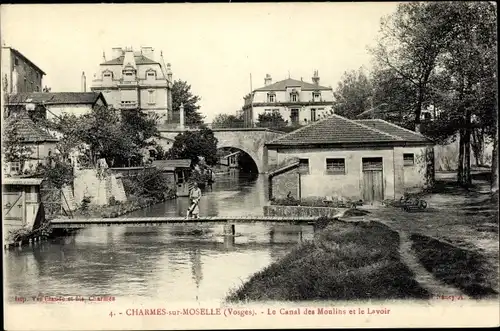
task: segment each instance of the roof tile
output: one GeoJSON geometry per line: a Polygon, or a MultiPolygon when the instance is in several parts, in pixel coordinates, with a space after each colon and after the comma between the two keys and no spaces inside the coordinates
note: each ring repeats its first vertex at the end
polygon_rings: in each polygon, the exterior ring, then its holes
{"type": "Polygon", "coordinates": [[[255,90],[256,91],[281,91],[286,90],[287,87],[299,87],[303,90],[331,90],[331,88],[313,84],[306,82],[288,78],[289,79],[282,80],[267,86],[262,87],[255,90]]]}
{"type": "Polygon", "coordinates": [[[368,126],[380,130],[389,134],[398,136],[407,141],[424,141],[429,139],[421,134],[404,128],[383,120],[381,119],[367,119],[365,120],[357,120],[355,121],[368,126]]]}
{"type": "Polygon", "coordinates": [[[55,104],[94,104],[99,98],[101,93],[95,92],[23,92],[9,95],[9,104],[32,103],[55,104]]]}
{"type": "Polygon", "coordinates": [[[58,140],[43,129],[35,124],[27,114],[24,114],[19,117],[14,117],[12,116],[7,119],[6,127],[13,127],[17,129],[17,134],[21,137],[23,142],[29,143],[36,142],[57,142],[58,140]]]}
{"type": "Polygon", "coordinates": [[[354,143],[360,144],[367,143],[394,142],[430,142],[427,138],[418,134],[414,134],[410,131],[387,122],[374,125],[371,122],[367,123],[351,120],[335,114],[326,118],[310,124],[292,132],[282,136],[268,143],[270,145],[295,146],[321,144],[331,144],[354,143]]]}
{"type": "MultiPolygon", "coordinates": [[[[140,54],[135,54],[134,56],[136,64],[138,65],[147,64],[159,64],[159,62],[155,61],[140,54]]],[[[123,65],[124,57],[123,55],[113,59],[100,64],[102,65],[123,65]]]]}

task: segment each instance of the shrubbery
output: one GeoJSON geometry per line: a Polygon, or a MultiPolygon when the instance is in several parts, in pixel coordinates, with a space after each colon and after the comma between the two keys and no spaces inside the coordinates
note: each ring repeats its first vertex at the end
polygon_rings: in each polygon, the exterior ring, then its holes
{"type": "Polygon", "coordinates": [[[139,173],[136,177],[123,178],[122,180],[126,193],[137,197],[152,198],[163,200],[175,196],[175,192],[172,187],[170,187],[165,174],[155,168],[151,168],[139,173]]]}

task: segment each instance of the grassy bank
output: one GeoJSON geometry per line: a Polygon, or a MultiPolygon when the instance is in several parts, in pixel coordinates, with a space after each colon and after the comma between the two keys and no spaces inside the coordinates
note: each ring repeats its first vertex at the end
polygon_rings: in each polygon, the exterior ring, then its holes
{"type": "Polygon", "coordinates": [[[250,280],[239,288],[232,291],[226,299],[231,302],[242,301],[265,301],[269,300],[286,301],[333,300],[355,300],[378,299],[429,298],[430,294],[415,281],[412,272],[400,261],[399,250],[399,237],[397,233],[378,223],[347,223],[338,221],[332,222],[316,236],[313,241],[304,243],[295,248],[285,257],[252,276],[250,280]]]}
{"type": "Polygon", "coordinates": [[[163,198],[159,197],[136,196],[130,195],[127,201],[121,202],[115,201],[107,205],[99,206],[90,204],[87,206],[82,208],[82,206],[72,213],[74,217],[86,217],[90,218],[94,217],[99,218],[111,218],[116,217],[138,210],[142,209],[175,197],[176,196],[167,196],[163,198]]]}
{"type": "Polygon", "coordinates": [[[423,266],[437,278],[445,283],[456,287],[460,289],[469,296],[476,299],[497,295],[496,291],[492,289],[492,285],[488,275],[491,273],[488,265],[484,257],[476,252],[460,248],[445,242],[424,235],[416,234],[411,235],[412,244],[412,248],[423,266]]]}

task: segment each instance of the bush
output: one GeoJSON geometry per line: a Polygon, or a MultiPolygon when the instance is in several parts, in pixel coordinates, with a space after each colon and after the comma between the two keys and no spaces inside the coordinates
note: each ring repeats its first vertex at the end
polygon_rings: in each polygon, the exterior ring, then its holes
{"type": "Polygon", "coordinates": [[[87,196],[84,196],[81,203],[80,208],[79,208],[82,213],[83,214],[84,214],[88,213],[91,201],[91,197],[87,196]]]}
{"type": "Polygon", "coordinates": [[[173,189],[169,187],[167,179],[165,174],[156,168],[148,168],[141,172],[135,177],[124,178],[122,182],[125,190],[128,195],[133,195],[139,197],[147,197],[162,200],[175,195],[173,189]]]}

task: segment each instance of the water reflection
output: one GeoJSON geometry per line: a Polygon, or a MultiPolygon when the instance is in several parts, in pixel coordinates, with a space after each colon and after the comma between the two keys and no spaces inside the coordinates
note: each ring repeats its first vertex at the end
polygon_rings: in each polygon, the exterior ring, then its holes
{"type": "MultiPolygon", "coordinates": [[[[238,286],[254,273],[285,255],[295,244],[313,237],[312,227],[304,226],[249,224],[237,224],[235,237],[223,237],[223,225],[206,225],[195,227],[184,225],[169,225],[157,227],[129,228],[122,226],[84,229],[73,236],[9,251],[5,257],[8,294],[10,299],[14,296],[32,296],[41,293],[47,295],[112,295],[117,296],[158,298],[174,302],[183,301],[223,299],[231,288],[238,286]]],[[[218,178],[212,191],[205,192],[201,202],[200,209],[202,215],[262,215],[262,207],[265,202],[264,178],[252,179],[233,175],[218,178]]],[[[136,212],[129,216],[183,215],[188,203],[187,199],[180,198],[136,212]]]]}

